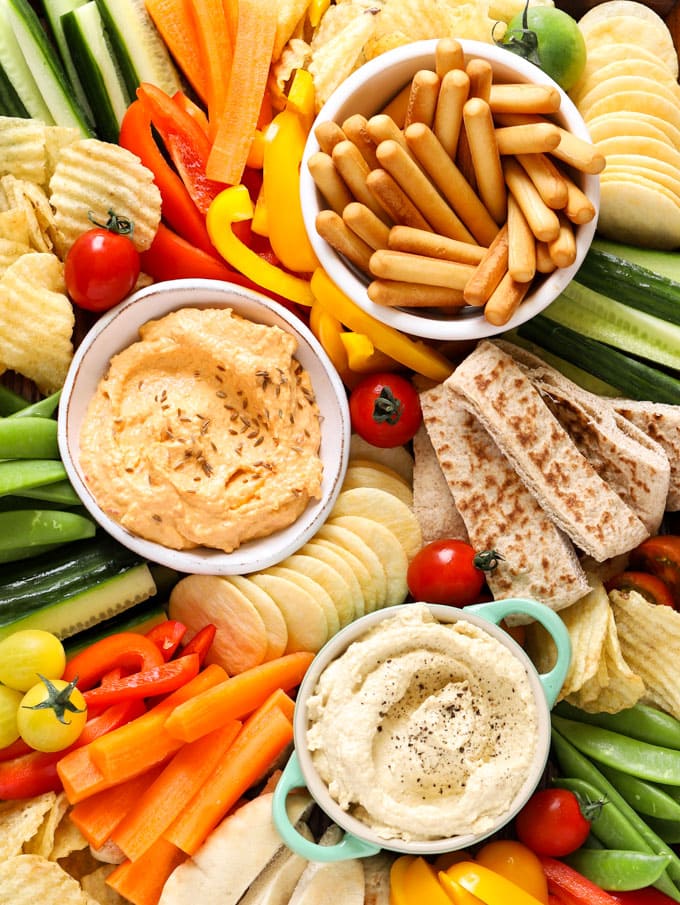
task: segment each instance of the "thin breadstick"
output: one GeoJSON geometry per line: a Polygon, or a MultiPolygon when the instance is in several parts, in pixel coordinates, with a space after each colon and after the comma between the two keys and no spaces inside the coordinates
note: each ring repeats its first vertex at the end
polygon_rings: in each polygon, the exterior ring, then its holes
{"type": "Polygon", "coordinates": [[[505,223],[491,244],[463,290],[466,303],[478,307],[484,305],[487,301],[507,270],[509,250],[508,227],[505,223]]]}
{"type": "Polygon", "coordinates": [[[395,179],[434,230],[442,235],[463,241],[474,242],[474,238],[410,155],[396,142],[390,140],[379,143],[376,153],[381,166],[395,179]]]}
{"type": "Polygon", "coordinates": [[[480,245],[488,246],[496,235],[499,228],[484,205],[432,131],[422,124],[413,124],[404,133],[409,147],[420,164],[480,245]]]}
{"type": "Polygon", "coordinates": [[[547,243],[540,241],[536,241],[536,269],[538,273],[545,274],[549,274],[553,272],[557,269],[557,266],[551,257],[549,252],[547,243]]]}
{"type": "Polygon", "coordinates": [[[414,122],[423,122],[428,125],[433,124],[440,84],[440,80],[436,73],[427,69],[423,69],[416,72],[412,80],[409,101],[404,122],[404,128],[414,122]]]}
{"type": "Polygon", "coordinates": [[[412,307],[459,308],[465,306],[465,301],[460,290],[444,287],[398,281],[376,279],[372,281],[367,288],[368,297],[376,304],[388,307],[412,307]]]}
{"type": "Polygon", "coordinates": [[[490,88],[489,104],[493,113],[524,113],[543,114],[556,113],[560,106],[560,95],[558,90],[550,86],[531,83],[520,83],[502,84],[494,83],[490,88]]]}
{"type": "Polygon", "coordinates": [[[536,240],[521,209],[512,195],[508,196],[508,217],[507,221],[508,235],[508,271],[513,278],[520,282],[527,282],[532,280],[536,272],[536,240]]]}
{"type": "Polygon", "coordinates": [[[476,175],[473,164],[466,130],[464,128],[460,130],[455,158],[455,163],[468,183],[475,189],[477,188],[476,175]]]}
{"type": "Polygon", "coordinates": [[[308,160],[308,168],[315,184],[329,206],[338,213],[341,214],[345,206],[353,200],[353,196],[338,172],[331,156],[322,150],[311,155],[308,160]]]}
{"type": "Polygon", "coordinates": [[[337,251],[365,272],[369,274],[369,264],[373,249],[365,243],[351,230],[347,227],[342,218],[335,211],[323,210],[317,216],[315,222],[316,228],[320,236],[337,251]]]}
{"type": "Polygon", "coordinates": [[[388,247],[390,228],[367,207],[359,202],[353,201],[343,209],[342,217],[348,227],[373,249],[384,248],[388,247]]]}
{"type": "Polygon", "coordinates": [[[462,290],[476,268],[471,265],[386,249],[378,249],[372,255],[370,261],[370,273],[377,278],[430,285],[462,290]]]}
{"type": "Polygon", "coordinates": [[[381,206],[377,203],[374,196],[367,186],[367,177],[371,171],[356,145],[347,139],[336,145],[332,153],[332,160],[345,183],[356,200],[365,204],[380,218],[385,220],[385,213],[381,206]]]}
{"type": "Polygon", "coordinates": [[[346,137],[340,126],[335,122],[331,120],[327,120],[318,124],[313,131],[321,150],[330,155],[336,144],[346,139],[346,137]]]}
{"type": "Polygon", "coordinates": [[[564,213],[571,222],[577,224],[582,224],[590,222],[596,216],[596,211],[595,207],[588,197],[572,179],[563,172],[562,174],[566,184],[568,197],[567,202],[564,208],[564,213]]]}
{"type": "Polygon", "coordinates": [[[387,247],[391,249],[425,256],[475,265],[480,262],[486,250],[483,246],[460,241],[411,227],[399,225],[395,225],[389,231],[387,247]]]}
{"type": "Polygon", "coordinates": [[[388,116],[396,123],[398,128],[402,128],[404,124],[408,107],[411,90],[411,82],[409,81],[382,109],[378,115],[384,115],[388,116]]]}
{"type": "Polygon", "coordinates": [[[505,112],[495,112],[494,119],[497,126],[504,127],[518,126],[522,125],[553,124],[551,120],[538,114],[505,112]]]}
{"type": "Polygon", "coordinates": [[[385,114],[376,114],[368,119],[367,124],[368,134],[377,146],[382,141],[390,139],[396,141],[408,151],[408,147],[402,130],[391,117],[385,114]]]}
{"type": "Polygon", "coordinates": [[[484,307],[484,318],[494,326],[502,326],[507,324],[518,308],[531,285],[529,282],[518,282],[507,272],[501,280],[484,307]]]}
{"type": "Polygon", "coordinates": [[[431,227],[414,204],[399,185],[386,170],[380,168],[369,172],[366,182],[367,186],[374,199],[374,203],[378,203],[383,211],[383,219],[386,213],[395,222],[431,231],[431,227]]]}
{"type": "Polygon", "coordinates": [[[376,144],[368,132],[366,117],[358,113],[352,115],[342,122],[342,129],[348,140],[352,141],[357,147],[366,161],[370,168],[375,168],[379,165],[375,154],[376,144]]]}
{"type": "Polygon", "coordinates": [[[599,173],[605,168],[606,162],[605,156],[591,143],[577,136],[563,128],[559,126],[560,142],[552,152],[558,159],[580,171],[595,175],[599,173]]]}
{"type": "Polygon", "coordinates": [[[553,150],[560,142],[560,133],[557,126],[546,121],[542,123],[511,126],[496,128],[496,139],[500,155],[539,153],[547,153],[553,150]]]}
{"type": "Polygon", "coordinates": [[[557,237],[560,227],[559,220],[554,210],[548,207],[542,199],[530,177],[514,157],[504,157],[503,162],[503,168],[506,182],[509,190],[514,196],[523,212],[536,238],[545,241],[551,241],[557,237]]]}
{"type": "Polygon", "coordinates": [[[575,237],[573,228],[570,222],[562,212],[558,214],[560,222],[560,232],[557,238],[547,244],[550,257],[558,267],[569,267],[576,259],[577,251],[575,237]]]}
{"type": "Polygon", "coordinates": [[[460,69],[453,69],[445,74],[442,79],[434,118],[433,131],[452,159],[456,156],[462,124],[463,107],[469,95],[469,78],[466,72],[460,69]]]}
{"type": "Polygon", "coordinates": [[[543,154],[522,154],[515,157],[531,179],[544,202],[551,208],[556,210],[561,209],[567,204],[568,190],[565,182],[560,172],[547,155],[543,154]]]}
{"type": "Polygon", "coordinates": [[[464,66],[464,53],[461,44],[455,38],[449,37],[443,37],[438,40],[435,49],[435,71],[441,80],[447,72],[457,69],[462,70],[464,66]]]}
{"type": "Polygon", "coordinates": [[[472,58],[468,63],[466,67],[466,72],[470,80],[470,97],[478,97],[488,102],[493,79],[493,70],[491,64],[487,61],[480,58],[472,58]]]}
{"type": "Polygon", "coordinates": [[[501,165],[501,160],[495,138],[495,131],[489,104],[481,98],[471,98],[464,106],[463,119],[476,179],[478,193],[482,202],[498,225],[505,221],[507,212],[507,193],[501,165]]]}

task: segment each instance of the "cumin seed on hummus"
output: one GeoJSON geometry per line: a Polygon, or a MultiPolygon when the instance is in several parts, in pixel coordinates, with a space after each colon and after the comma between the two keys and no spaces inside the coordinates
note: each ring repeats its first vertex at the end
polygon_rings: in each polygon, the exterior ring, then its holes
{"type": "Polygon", "coordinates": [[[183,308],[140,327],[140,339],[113,357],[88,408],[80,434],[80,455],[86,483],[102,509],[130,532],[176,550],[205,546],[230,552],[248,540],[266,536],[293,523],[311,499],[321,497],[320,417],[309,375],[295,358],[296,338],[279,327],[254,323],[225,308],[183,308]]]}

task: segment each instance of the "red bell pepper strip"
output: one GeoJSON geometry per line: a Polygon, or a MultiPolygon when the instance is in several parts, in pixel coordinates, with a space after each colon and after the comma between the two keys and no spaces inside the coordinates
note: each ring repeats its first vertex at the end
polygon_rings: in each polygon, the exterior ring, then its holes
{"type": "Polygon", "coordinates": [[[142,270],[157,281],[186,278],[202,278],[234,282],[252,288],[256,288],[251,282],[227,265],[222,258],[216,258],[195,246],[162,223],[160,223],[150,247],[140,254],[142,270]]]}
{"type": "Polygon", "coordinates": [[[164,663],[163,656],[154,642],[141,633],[131,632],[118,632],[93,643],[78,653],[67,663],[63,678],[68,682],[78,679],[77,686],[82,692],[92,688],[99,683],[105,674],[118,667],[128,672],[136,673],[140,671],[147,671],[164,663]]]}
{"type": "Polygon", "coordinates": [[[60,759],[69,752],[88,744],[96,738],[125,724],[141,715],[146,710],[141,700],[130,700],[116,704],[89,719],[77,741],[67,749],[61,751],[46,753],[35,751],[0,762],[0,800],[12,800],[32,797],[50,791],[59,792],[63,787],[57,771],[57,765],[60,759]]]}
{"type": "Polygon", "coordinates": [[[616,900],[607,892],[603,890],[569,865],[557,859],[545,856],[540,856],[540,860],[547,879],[549,892],[555,895],[567,903],[580,903],[580,905],[617,905],[616,900]]]}
{"type": "Polygon", "coordinates": [[[22,755],[27,754],[34,750],[21,738],[18,739],[0,750],[0,762],[11,760],[22,755]]]}
{"type": "Polygon", "coordinates": [[[198,655],[201,666],[204,662],[216,635],[216,626],[213,624],[207,624],[199,630],[187,644],[182,649],[182,656],[193,653],[198,655]]]}
{"type": "Polygon", "coordinates": [[[186,632],[186,625],[177,620],[169,619],[154,626],[146,633],[146,637],[151,640],[159,649],[163,657],[166,662],[172,658],[178,649],[186,632]]]}
{"type": "Polygon", "coordinates": [[[195,103],[183,91],[176,91],[172,98],[175,103],[185,112],[192,116],[205,134],[209,136],[209,125],[207,116],[204,110],[195,103]]]}
{"type": "Polygon", "coordinates": [[[84,696],[88,709],[104,707],[132,699],[139,699],[166,694],[174,691],[196,676],[200,668],[199,656],[195,653],[181,657],[123,677],[117,681],[110,682],[106,686],[102,685],[84,692],[84,696]]]}
{"type": "Polygon", "coordinates": [[[206,174],[206,166],[211,147],[210,140],[195,119],[178,105],[161,89],[149,83],[144,82],[137,88],[137,96],[144,106],[160,136],[186,188],[199,210],[205,215],[212,201],[226,186],[222,183],[208,178],[206,174]]]}
{"type": "Polygon", "coordinates": [[[165,221],[186,240],[206,253],[218,256],[207,233],[204,215],[199,211],[181,179],[162,154],[154,137],[151,126],[151,116],[141,101],[136,100],[128,107],[121,124],[119,144],[138,156],[143,164],[152,172],[162,197],[162,215],[165,221]]]}
{"type": "Polygon", "coordinates": [[[671,905],[674,901],[672,898],[654,887],[646,887],[641,889],[635,890],[609,893],[612,898],[621,905],[671,905]]]}

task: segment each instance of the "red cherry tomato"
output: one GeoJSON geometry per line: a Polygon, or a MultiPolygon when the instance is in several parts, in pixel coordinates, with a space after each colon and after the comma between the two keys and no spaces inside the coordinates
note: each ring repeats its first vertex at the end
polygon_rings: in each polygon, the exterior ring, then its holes
{"type": "Polygon", "coordinates": [[[375,446],[384,448],[400,446],[409,441],[415,434],[422,420],[422,413],[418,393],[408,379],[393,373],[379,373],[365,376],[353,389],[349,398],[349,405],[353,429],[365,440],[375,446]]]}
{"type": "Polygon", "coordinates": [[[618,574],[604,583],[606,591],[617,590],[632,590],[637,592],[649,602],[656,605],[663,605],[674,607],[675,603],[673,593],[668,585],[656,575],[642,571],[628,570],[618,574]]]}
{"type": "Polygon", "coordinates": [[[74,303],[80,307],[95,312],[105,311],[117,304],[132,291],[140,272],[140,256],[129,236],[131,231],[129,221],[120,220],[111,213],[107,225],[95,227],[81,234],[74,242],[66,256],[64,273],[67,291],[74,303]]]}
{"type": "Polygon", "coordinates": [[[465,606],[479,601],[485,582],[485,569],[494,567],[494,559],[501,558],[494,554],[476,554],[472,546],[463,541],[455,539],[442,539],[427,544],[418,552],[409,565],[407,576],[408,587],[412,597],[420,601],[458,606],[465,606]]]}
{"type": "Polygon", "coordinates": [[[538,855],[554,857],[562,857],[575,851],[584,843],[590,831],[590,823],[583,811],[576,795],[568,789],[550,788],[535,792],[515,819],[515,832],[520,841],[538,855]]]}

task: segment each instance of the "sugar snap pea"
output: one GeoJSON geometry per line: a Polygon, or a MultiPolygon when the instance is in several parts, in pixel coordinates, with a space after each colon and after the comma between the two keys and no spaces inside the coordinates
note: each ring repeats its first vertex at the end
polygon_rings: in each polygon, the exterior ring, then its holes
{"type": "Polygon", "coordinates": [[[552,719],[554,727],[586,756],[596,761],[646,780],[680,786],[680,750],[654,745],[599,727],[577,722],[553,715],[552,719]]]}
{"type": "Polygon", "coordinates": [[[562,701],[555,706],[553,713],[558,716],[618,732],[629,737],[661,746],[680,749],[680,720],[652,706],[640,703],[616,713],[589,713],[562,701]]]}
{"type": "Polygon", "coordinates": [[[28,402],[25,398],[11,390],[10,388],[0,383],[0,416],[9,416],[23,409],[28,406],[28,402]]]}
{"type": "Polygon", "coordinates": [[[640,889],[653,885],[664,872],[667,866],[669,858],[663,855],[657,855],[634,851],[599,849],[580,849],[563,859],[571,866],[606,891],[624,891],[640,889]]]}
{"type": "Polygon", "coordinates": [[[12,417],[0,419],[0,459],[59,459],[59,450],[57,440],[57,422],[50,418],[25,416],[27,417],[12,417]]]}
{"type": "Polygon", "coordinates": [[[662,819],[680,821],[680,804],[658,785],[620,771],[601,763],[600,770],[605,776],[617,789],[625,799],[637,812],[645,815],[662,819]]]}
{"type": "Polygon", "coordinates": [[[669,821],[657,818],[650,817],[646,817],[646,821],[649,827],[663,840],[670,845],[676,845],[680,843],[680,822],[676,821],[669,821]]]}
{"type": "Polygon", "coordinates": [[[59,543],[59,544],[94,536],[96,526],[90,518],[72,512],[49,510],[28,509],[5,512],[0,512],[0,552],[25,549],[59,543]]]}
{"type": "Polygon", "coordinates": [[[61,461],[49,459],[30,459],[22,460],[17,459],[0,462],[0,495],[17,493],[24,489],[65,480],[68,476],[61,461]]]}
{"type": "Polygon", "coordinates": [[[10,417],[14,418],[27,417],[39,417],[50,418],[54,413],[58,405],[61,395],[61,388],[55,392],[29,405],[26,405],[13,412],[10,417]]]}
{"type": "Polygon", "coordinates": [[[26,488],[17,492],[18,496],[66,506],[77,506],[81,504],[81,501],[75,490],[69,480],[65,480],[30,488],[26,488]]]}

